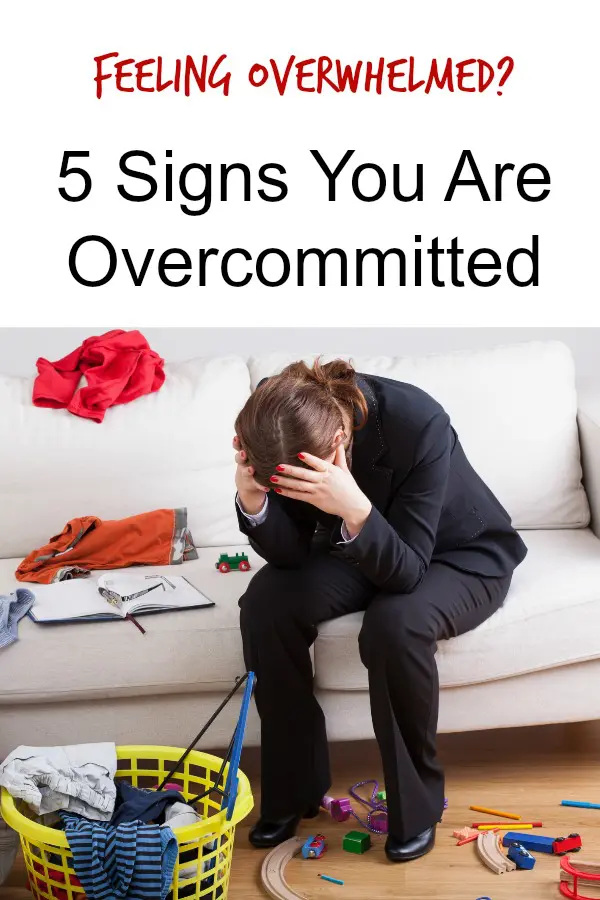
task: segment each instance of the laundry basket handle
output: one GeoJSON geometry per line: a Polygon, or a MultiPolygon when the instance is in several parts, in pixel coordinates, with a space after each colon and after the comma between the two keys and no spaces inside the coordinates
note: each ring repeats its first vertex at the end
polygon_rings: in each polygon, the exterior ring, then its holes
{"type": "Polygon", "coordinates": [[[238,772],[250,703],[256,675],[252,672],[248,672],[246,685],[234,737],[230,763],[222,801],[222,809],[227,809],[226,819],[231,820],[233,813],[238,791],[238,772]]]}
{"type": "Polygon", "coordinates": [[[160,791],[169,782],[175,773],[192,751],[233,696],[246,681],[252,676],[251,680],[252,686],[254,682],[254,673],[246,672],[244,675],[237,679],[234,687],[216,710],[193,740],[177,762],[165,776],[156,790],[160,791]]]}

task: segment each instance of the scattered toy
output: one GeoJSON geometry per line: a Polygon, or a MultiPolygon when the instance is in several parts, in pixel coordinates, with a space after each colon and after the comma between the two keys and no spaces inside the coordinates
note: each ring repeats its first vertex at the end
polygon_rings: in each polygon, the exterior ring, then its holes
{"type": "Polygon", "coordinates": [[[344,836],[342,846],[345,851],[360,855],[369,850],[371,846],[371,838],[368,833],[357,831],[351,831],[344,836]]]}
{"type": "Polygon", "coordinates": [[[477,837],[478,833],[476,829],[465,826],[465,827],[459,830],[453,830],[453,836],[459,840],[468,839],[468,838],[477,837]]]}
{"type": "Polygon", "coordinates": [[[571,863],[569,856],[560,860],[560,880],[559,889],[562,895],[573,900],[586,900],[588,890],[594,890],[596,893],[600,888],[600,863],[577,861],[577,868],[571,863]],[[579,880],[589,883],[587,887],[585,895],[579,893],[579,880]]]}
{"type": "Polygon", "coordinates": [[[524,845],[514,842],[509,848],[507,857],[515,863],[518,869],[531,870],[535,865],[535,858],[522,846],[524,845]]]}
{"type": "Polygon", "coordinates": [[[342,823],[348,820],[352,814],[351,802],[349,798],[344,798],[336,799],[327,795],[321,800],[321,805],[331,816],[333,820],[342,823]]]}
{"type": "Polygon", "coordinates": [[[327,849],[326,839],[323,834],[317,834],[317,835],[309,837],[305,842],[302,848],[302,855],[304,859],[320,858],[327,849]]]}
{"type": "Polygon", "coordinates": [[[387,834],[388,830],[388,815],[387,810],[381,810],[377,811],[372,811],[369,815],[367,820],[370,830],[379,834],[387,834]]]}
{"type": "Polygon", "coordinates": [[[480,832],[477,830],[466,827],[460,830],[456,830],[452,833],[457,839],[457,846],[462,846],[477,840],[480,832]]]}
{"type": "Polygon", "coordinates": [[[272,900],[304,900],[303,896],[291,890],[286,882],[284,873],[287,863],[295,856],[300,853],[304,840],[296,837],[288,840],[277,846],[267,854],[263,861],[261,869],[261,879],[264,890],[272,900]]]}
{"type": "Polygon", "coordinates": [[[582,843],[580,835],[576,833],[572,833],[567,838],[561,837],[557,837],[553,845],[553,851],[555,855],[564,855],[568,852],[579,852],[582,846],[582,843]]]}
{"type": "Polygon", "coordinates": [[[474,834],[468,837],[462,839],[457,842],[457,846],[462,846],[466,844],[471,843],[477,840],[480,832],[475,832],[474,834]]]}
{"type": "Polygon", "coordinates": [[[509,846],[514,842],[522,844],[529,851],[559,855],[563,855],[570,850],[577,852],[582,848],[581,838],[579,834],[572,834],[567,838],[562,837],[556,838],[541,835],[525,834],[514,832],[509,832],[504,835],[502,842],[504,846],[509,846]]]}
{"type": "Polygon", "coordinates": [[[377,801],[377,796],[379,792],[379,783],[373,779],[354,784],[349,790],[351,798],[368,809],[366,820],[365,822],[356,812],[352,811],[354,817],[362,827],[373,833],[382,834],[386,834],[388,830],[388,817],[386,804],[382,800],[377,801]],[[368,799],[358,793],[358,789],[367,785],[372,785],[371,795],[368,799]]]}
{"type": "Polygon", "coordinates": [[[484,807],[471,805],[469,809],[474,811],[496,816],[502,818],[506,818],[516,820],[520,820],[521,816],[516,814],[504,812],[484,807]]]}
{"type": "Polygon", "coordinates": [[[237,553],[234,555],[229,555],[226,553],[222,553],[215,564],[215,568],[222,573],[228,573],[232,570],[237,570],[245,572],[249,571],[251,567],[247,555],[243,553],[237,553]]]}
{"type": "Polygon", "coordinates": [[[479,833],[477,839],[477,850],[481,860],[484,864],[494,872],[499,875],[516,870],[516,864],[501,852],[496,834],[488,831],[479,833]]]}
{"type": "MultiPolygon", "coordinates": [[[[471,827],[474,828],[489,829],[511,827],[515,827],[506,825],[506,823],[498,822],[474,822],[471,827]]],[[[519,822],[519,828],[534,828],[543,827],[543,823],[539,821],[537,822],[525,823],[519,822]]]]}
{"type": "Polygon", "coordinates": [[[342,885],[345,883],[342,880],[335,878],[319,873],[318,877],[319,877],[324,880],[335,884],[342,885]]]}
{"type": "Polygon", "coordinates": [[[588,802],[576,801],[562,800],[560,805],[566,806],[582,808],[595,809],[600,809],[600,804],[596,804],[588,802]]]}
{"type": "MultiPolygon", "coordinates": [[[[350,798],[343,798],[337,799],[327,795],[323,797],[320,804],[331,816],[336,822],[345,822],[352,816],[366,830],[375,834],[388,834],[388,812],[386,803],[387,795],[386,790],[379,790],[379,783],[373,779],[355,783],[349,790],[352,799],[368,809],[366,818],[362,818],[354,811],[350,798]],[[358,789],[366,785],[373,785],[370,797],[365,797],[358,793],[358,789]]],[[[448,799],[444,798],[444,810],[448,809],[448,799]]]]}

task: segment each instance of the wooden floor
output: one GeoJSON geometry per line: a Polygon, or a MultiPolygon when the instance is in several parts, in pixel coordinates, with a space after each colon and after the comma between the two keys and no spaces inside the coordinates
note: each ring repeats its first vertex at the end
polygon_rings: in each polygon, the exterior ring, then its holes
{"type": "MultiPolygon", "coordinates": [[[[436,850],[415,863],[392,865],[386,861],[383,851],[384,838],[374,837],[373,848],[362,858],[341,851],[341,838],[351,826],[334,824],[323,812],[320,819],[304,822],[299,833],[307,836],[317,830],[326,833],[330,847],[322,861],[292,860],[285,873],[291,887],[310,898],[332,898],[336,900],[381,900],[385,898],[461,900],[489,897],[493,900],[537,900],[541,898],[559,898],[559,859],[538,853],[534,870],[495,875],[481,864],[473,844],[457,847],[451,831],[483,817],[468,810],[470,803],[522,813],[523,821],[543,820],[542,834],[557,836],[579,831],[584,841],[580,859],[600,861],[600,811],[560,807],[561,798],[600,802],[600,723],[585,724],[441,736],[441,754],[446,766],[449,807],[438,830],[436,850]],[[325,883],[316,876],[319,871],[345,880],[344,887],[325,883]]],[[[335,776],[332,795],[347,796],[349,785],[360,780],[380,777],[380,767],[374,743],[352,743],[332,746],[332,761],[335,776]]],[[[263,896],[259,876],[262,853],[249,847],[246,834],[257,810],[237,831],[229,900],[254,900],[263,896]]],[[[22,863],[18,862],[6,885],[0,889],[0,900],[31,900],[26,890],[22,863]]],[[[253,781],[258,802],[258,757],[254,749],[245,752],[243,767],[253,781]]]]}

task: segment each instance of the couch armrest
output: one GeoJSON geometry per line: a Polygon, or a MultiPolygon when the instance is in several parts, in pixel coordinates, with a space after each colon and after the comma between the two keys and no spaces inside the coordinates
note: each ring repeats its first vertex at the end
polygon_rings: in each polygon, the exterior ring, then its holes
{"type": "Polygon", "coordinates": [[[589,394],[579,398],[577,422],[578,422],[583,474],[583,482],[589,502],[591,514],[591,525],[596,536],[600,537],[600,394],[589,394]]]}

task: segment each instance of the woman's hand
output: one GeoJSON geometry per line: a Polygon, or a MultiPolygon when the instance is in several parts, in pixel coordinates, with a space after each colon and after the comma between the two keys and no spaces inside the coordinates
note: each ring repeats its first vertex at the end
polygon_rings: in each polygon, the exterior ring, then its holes
{"type": "Polygon", "coordinates": [[[344,448],[341,443],[337,448],[334,460],[330,463],[307,453],[298,455],[311,468],[307,469],[299,466],[281,465],[277,467],[277,474],[270,478],[275,485],[275,491],[287,497],[307,502],[327,513],[339,516],[343,519],[350,537],[356,537],[371,512],[372,504],[358,486],[347,466],[344,448]]]}
{"type": "Polygon", "coordinates": [[[237,464],[235,479],[238,494],[238,498],[243,510],[250,515],[255,515],[260,512],[265,502],[265,496],[269,490],[256,482],[254,478],[254,469],[247,462],[247,455],[241,447],[240,441],[236,434],[233,440],[233,446],[236,451],[235,460],[237,464]]]}

